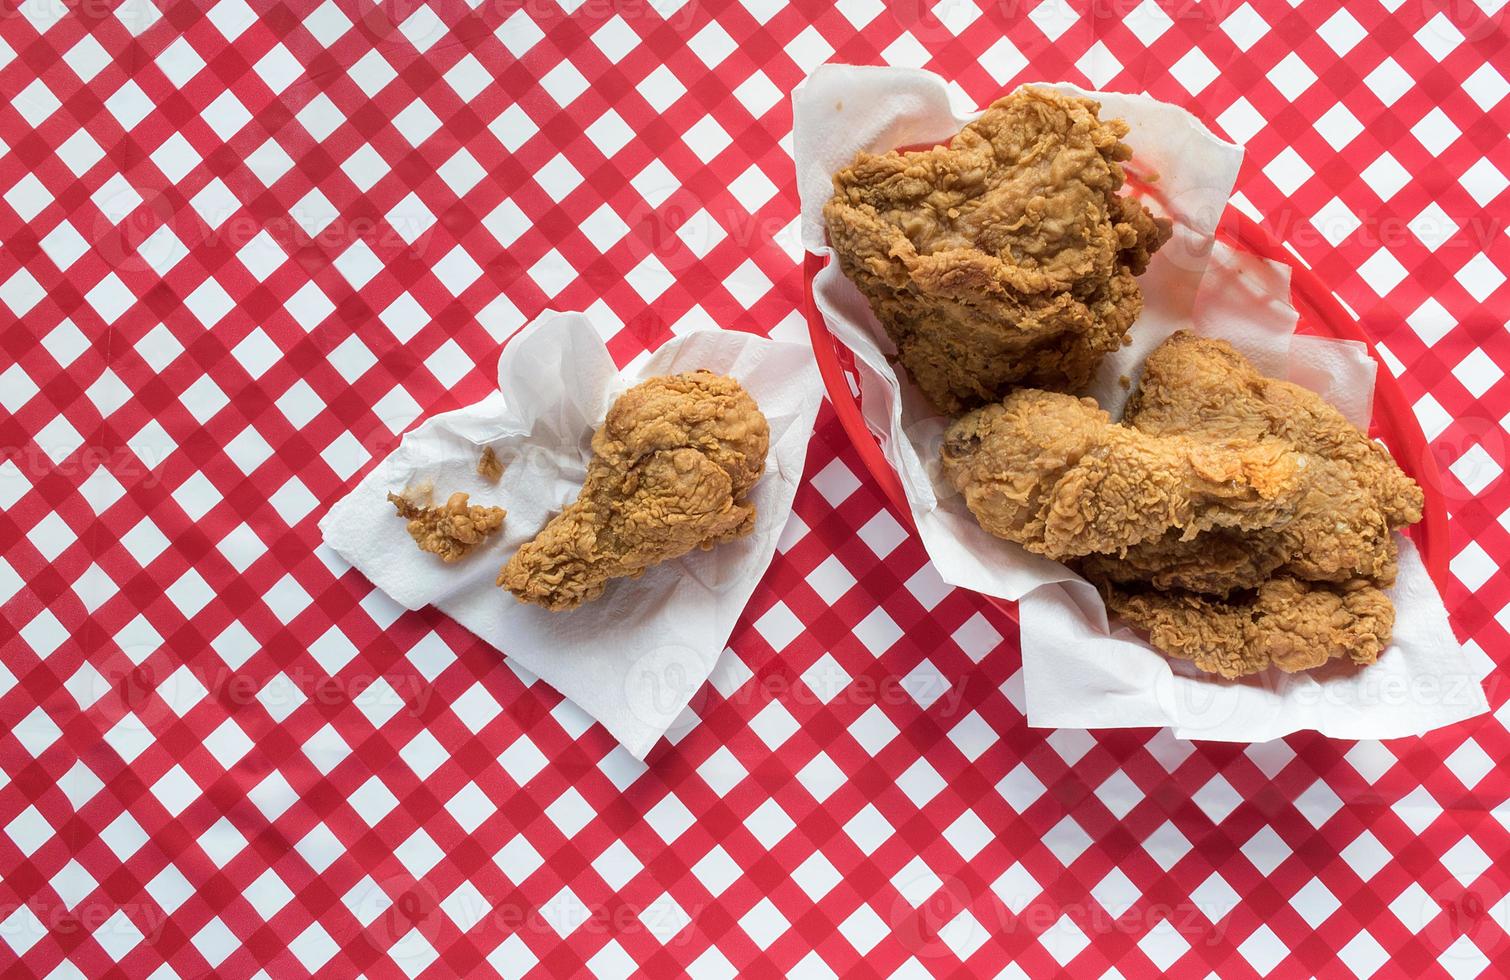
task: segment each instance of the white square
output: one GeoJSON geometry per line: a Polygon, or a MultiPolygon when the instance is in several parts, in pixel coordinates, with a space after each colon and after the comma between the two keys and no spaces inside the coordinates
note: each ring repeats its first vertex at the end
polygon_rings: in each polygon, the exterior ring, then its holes
{"type": "Polygon", "coordinates": [[[1316,131],[1336,150],[1341,150],[1363,131],[1363,124],[1340,102],[1327,110],[1315,124],[1316,131]]]}
{"type": "Polygon", "coordinates": [[[691,812],[675,795],[670,793],[646,812],[645,821],[667,844],[671,844],[695,823],[695,818],[691,812]]]}
{"type": "Polygon", "coordinates": [[[153,109],[153,102],[134,81],[127,80],[118,90],[105,100],[105,107],[117,120],[125,131],[133,130],[153,109]]]}
{"type": "Polygon", "coordinates": [[[454,296],[459,296],[482,276],[482,269],[462,245],[458,245],[434,265],[432,272],[441,283],[454,296]]]}
{"type": "Polygon", "coordinates": [[[768,897],[764,897],[738,920],[739,926],[761,951],[765,951],[790,928],[790,924],[768,897]]]}
{"type": "Polygon", "coordinates": [[[220,284],[214,278],[207,279],[184,299],[184,305],[199,321],[207,329],[214,328],[235,306],[235,302],[220,284]]]}
{"type": "Polygon", "coordinates": [[[662,114],[686,92],[686,88],[665,64],[661,64],[648,74],[637,86],[637,90],[655,112],[662,114]]]}
{"type": "Polygon", "coordinates": [[[496,32],[499,39],[515,58],[520,58],[544,37],[544,33],[530,18],[524,8],[520,9],[502,23],[496,32]]]}
{"type": "Polygon", "coordinates": [[[654,253],[646,255],[644,259],[626,274],[625,279],[646,304],[652,303],[658,298],[675,282],[675,278],[654,253]]]}
{"type": "Polygon", "coordinates": [[[90,934],[112,960],[118,963],[143,940],[143,934],[123,911],[118,910],[90,934]]]}
{"type": "Polygon", "coordinates": [[[592,912],[569,887],[564,887],[553,897],[537,908],[538,915],[563,939],[573,933],[592,916],[592,912]]]}
{"type": "Polygon", "coordinates": [[[176,88],[181,88],[201,70],[206,63],[184,36],[180,36],[157,56],[156,63],[165,76],[176,88]]]}
{"type": "Polygon", "coordinates": [[[495,862],[506,877],[515,884],[521,884],[543,865],[544,860],[523,835],[517,835],[494,856],[495,862]]]}
{"type": "Polygon", "coordinates": [[[545,294],[549,298],[555,297],[578,277],[576,270],[554,247],[527,270],[527,274],[545,294]]]}
{"type": "Polygon", "coordinates": [[[843,830],[861,852],[870,856],[896,832],[893,827],[873,804],[867,804],[843,825],[843,830]]]}
{"type": "Polygon", "coordinates": [[[506,109],[489,124],[489,130],[510,153],[514,153],[527,142],[538,131],[538,127],[520,105],[514,104],[506,109]]]}
{"type": "Polygon", "coordinates": [[[290,210],[290,216],[299,226],[309,238],[315,238],[340,215],[339,211],[318,188],[313,188],[290,210]]]}
{"type": "Polygon", "coordinates": [[[1454,274],[1454,279],[1478,302],[1482,303],[1505,282],[1506,276],[1486,254],[1478,252],[1454,274]]]}
{"type": "Polygon", "coordinates": [[[419,3],[413,8],[413,12],[399,25],[399,30],[415,49],[421,53],[427,51],[435,42],[448,33],[448,28],[444,21],[429,7],[419,3]]]}
{"type": "Polygon", "coordinates": [[[340,949],[339,945],[318,922],[312,924],[296,937],[288,943],[288,949],[306,970],[313,974],[318,974],[321,970],[340,949]]]}
{"type": "Polygon", "coordinates": [[[1190,842],[1171,822],[1166,821],[1144,839],[1143,848],[1146,854],[1167,873],[1193,846],[1190,842]]]}
{"type": "Polygon", "coordinates": [[[171,816],[176,817],[202,794],[199,787],[180,766],[176,765],[151,786],[151,791],[171,816]]]}
{"type": "Polygon", "coordinates": [[[1349,13],[1344,8],[1333,15],[1317,29],[1317,35],[1340,56],[1346,56],[1367,34],[1366,29],[1349,13]]]}
{"type": "Polygon", "coordinates": [[[422,100],[414,100],[393,119],[394,128],[413,146],[419,146],[441,127],[441,121],[422,100]]]}
{"type": "Polygon", "coordinates": [[[247,156],[244,162],[253,175],[266,186],[270,187],[293,167],[294,161],[273,139],[269,139],[247,156]]]}
{"type": "Polygon", "coordinates": [[[319,93],[296,114],[295,118],[317,143],[325,140],[346,121],[346,117],[324,93],[319,93]]]}
{"type": "Polygon", "coordinates": [[[1388,252],[1381,249],[1377,251],[1358,267],[1358,272],[1371,289],[1381,297],[1386,295],[1408,276],[1408,270],[1388,252]]]}
{"type": "Polygon", "coordinates": [[[321,45],[328,48],[343,36],[353,25],[333,0],[328,0],[304,19],[303,26],[321,45]]]}
{"type": "Polygon", "coordinates": [[[745,779],[748,774],[746,769],[726,746],[720,746],[695,770],[705,783],[720,797],[724,797],[745,779]]]}
{"type": "Polygon", "coordinates": [[[201,111],[200,116],[223,142],[229,142],[251,119],[251,114],[231,91],[223,91],[211,104],[201,111]]]}
{"type": "Polygon", "coordinates": [[[105,740],[128,765],[155,743],[155,736],[134,713],[128,712],[111,728],[104,735],[105,740]]]}
{"type": "Polygon", "coordinates": [[[1267,76],[1269,80],[1286,99],[1293,101],[1306,91],[1316,80],[1317,76],[1297,53],[1292,51],[1269,71],[1267,76]]]}
{"type": "Polygon", "coordinates": [[[1459,182],[1465,190],[1481,207],[1485,207],[1504,190],[1506,186],[1510,186],[1510,180],[1487,159],[1480,157],[1463,175],[1459,182]]]}
{"type": "Polygon", "coordinates": [[[88,243],[66,218],[40,240],[40,248],[60,270],[66,270],[89,249],[88,243]]]}
{"type": "Polygon", "coordinates": [[[242,0],[221,0],[208,12],[208,18],[228,41],[233,41],[257,20],[256,13],[242,0]]]}
{"type": "Polygon", "coordinates": [[[185,257],[189,254],[189,250],[175,234],[170,226],[165,224],[161,226],[141,242],[137,249],[138,255],[160,276],[165,276],[185,257]]]}
{"type": "Polygon", "coordinates": [[[460,149],[438,169],[437,173],[457,197],[463,197],[477,185],[486,175],[486,171],[466,149],[460,149]]]}
{"type": "Polygon", "coordinates": [[[252,68],[275,95],[280,94],[304,74],[303,67],[282,43],[276,43],[252,68]]]}
{"type": "Polygon", "coordinates": [[[149,837],[137,822],[128,813],[123,813],[98,834],[100,838],[120,860],[124,861],[136,853],[149,837]]]}
{"type": "Polygon", "coordinates": [[[1268,975],[1291,951],[1266,925],[1260,925],[1253,933],[1238,946],[1238,951],[1261,976],[1268,975]]]}
{"type": "Polygon", "coordinates": [[[720,845],[714,845],[707,853],[692,866],[692,873],[715,898],[742,876],[741,868],[720,845]]]}
{"type": "Polygon", "coordinates": [[[558,153],[538,169],[533,176],[535,181],[553,200],[560,202],[581,184],[584,178],[565,156],[558,153]]]}
{"type": "Polygon", "coordinates": [[[497,811],[497,807],[487,795],[474,782],[470,782],[446,802],[445,807],[457,823],[466,833],[471,834],[487,819],[497,811]]]}
{"type": "Polygon", "coordinates": [[[1462,135],[1461,131],[1439,107],[1433,107],[1426,115],[1411,128],[1411,133],[1431,155],[1440,156],[1462,135]]]}
{"type": "Polygon", "coordinates": [[[797,773],[797,779],[818,803],[822,803],[848,780],[845,774],[824,752],[820,751],[797,773]]]}
{"type": "Polygon", "coordinates": [[[252,741],[234,720],[228,719],[203,740],[203,745],[222,767],[228,770],[234,767],[253,747],[252,741]]]}
{"type": "MultiPolygon", "coordinates": [[[[88,83],[105,67],[112,62],[111,57],[92,35],[86,35],[67,52],[63,55],[63,59],[75,73],[82,82],[88,83]]],[[[60,18],[67,13],[66,8],[58,8],[48,4],[23,5],[23,11],[39,9],[43,9],[60,18]]]]}
{"type": "Polygon", "coordinates": [[[494,84],[494,78],[472,54],[467,53],[442,76],[447,83],[463,102],[470,102],[485,89],[494,84]]]}
{"type": "MultiPolygon", "coordinates": [[[[1415,35],[1415,39],[1434,60],[1440,62],[1464,41],[1464,35],[1443,12],[1439,11],[1415,35]]],[[[1483,6],[1484,14],[1476,15],[1483,18],[1492,7],[1483,6]]],[[[1470,23],[1475,15],[1469,13],[1470,23]]]]}
{"type": "Polygon", "coordinates": [[[767,851],[771,850],[794,829],[795,823],[774,798],[766,800],[751,813],[744,821],[744,826],[767,851]]]}
{"type": "Polygon", "coordinates": [[[1364,83],[1385,106],[1391,106],[1414,86],[1414,79],[1393,58],[1387,57],[1364,79],[1364,83]]]}
{"type": "Polygon", "coordinates": [[[56,151],[58,157],[77,177],[81,177],[100,160],[104,157],[104,151],[91,135],[83,130],[79,130],[62,143],[56,151]]]}
{"type": "Polygon", "coordinates": [[[28,806],[4,827],[4,831],[24,856],[29,857],[56,834],[54,829],[34,806],[28,806]]]}
{"type": "Polygon", "coordinates": [[[336,307],[313,281],[309,281],[284,303],[285,310],[306,332],[310,332],[322,322],[336,307]]]}
{"type": "Polygon", "coordinates": [[[1189,52],[1179,59],[1170,69],[1170,74],[1193,95],[1197,95],[1218,77],[1219,71],[1206,55],[1196,48],[1192,48],[1189,52]]]}
{"type": "Polygon", "coordinates": [[[600,253],[605,253],[620,241],[629,231],[628,225],[623,221],[609,204],[604,203],[579,225],[581,231],[600,253]]]}
{"type": "Polygon", "coordinates": [[[1459,225],[1434,201],[1426,206],[1407,226],[1428,249],[1435,251],[1452,238],[1459,229],[1459,225]]]}
{"type": "Polygon", "coordinates": [[[849,725],[848,730],[850,734],[867,754],[875,756],[890,743],[899,733],[899,729],[887,716],[879,704],[873,704],[853,722],[849,725]]]}
{"type": "MultiPolygon", "coordinates": [[[[783,93],[762,70],[756,68],[747,79],[735,87],[733,94],[742,103],[752,116],[758,118],[762,116],[782,100],[783,93]]],[[[970,9],[975,9],[972,4],[970,9]]]]}
{"type": "Polygon", "coordinates": [[[264,921],[269,921],[293,899],[293,893],[274,869],[270,868],[243,890],[242,895],[264,921]]]}
{"type": "Polygon", "coordinates": [[[379,50],[373,49],[368,51],[352,65],[348,72],[348,77],[370,98],[374,98],[398,75],[379,50]]]}
{"type": "Polygon", "coordinates": [[[687,45],[710,69],[715,68],[738,47],[732,37],[715,20],[710,22],[688,41],[687,45]]]}
{"type": "Polygon", "coordinates": [[[819,901],[831,891],[842,879],[841,875],[821,852],[815,852],[791,872],[791,879],[815,902],[819,901]]]}
{"type": "Polygon", "coordinates": [[[417,879],[424,877],[446,854],[423,829],[419,829],[406,840],[394,849],[394,855],[410,874],[417,879]]]}
{"type": "Polygon", "coordinates": [[[539,79],[539,85],[561,108],[566,108],[588,89],[589,83],[579,70],[569,61],[563,60],[539,79]]]}
{"type": "Polygon", "coordinates": [[[547,763],[546,758],[526,735],[522,734],[513,744],[500,755],[499,762],[516,784],[522,786],[542,770],[547,763]]]}
{"type": "Polygon", "coordinates": [[[817,697],[824,704],[831,702],[835,696],[849,685],[851,677],[830,653],[825,653],[801,673],[801,680],[817,697]]]}
{"type": "Polygon", "coordinates": [[[29,271],[23,268],[17,270],[0,288],[0,298],[15,315],[20,316],[28,312],[46,295],[45,291],[29,271]]]}
{"type": "Polygon", "coordinates": [[[365,242],[359,239],[333,260],[337,269],[356,289],[360,289],[382,270],[383,263],[365,242]]]}
{"type": "Polygon", "coordinates": [[[135,303],[135,296],[114,272],[110,272],[85,295],[85,299],[107,325],[112,324],[128,309],[135,303]]]}

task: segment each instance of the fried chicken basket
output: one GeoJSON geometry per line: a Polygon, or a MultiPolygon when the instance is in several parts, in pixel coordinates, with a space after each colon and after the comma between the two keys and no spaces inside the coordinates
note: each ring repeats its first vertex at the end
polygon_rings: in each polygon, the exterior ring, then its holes
{"type": "MultiPolygon", "coordinates": [[[[1291,302],[1299,314],[1298,333],[1362,342],[1381,369],[1377,376],[1370,434],[1388,447],[1403,469],[1422,486],[1425,497],[1423,520],[1407,531],[1419,549],[1429,575],[1439,590],[1445,589],[1448,567],[1446,512],[1440,473],[1421,427],[1402,391],[1361,327],[1346,311],[1315,273],[1297,262],[1260,224],[1230,208],[1224,215],[1216,237],[1233,247],[1288,266],[1291,272],[1291,302]]],[[[911,512],[901,483],[863,417],[849,352],[831,332],[814,302],[813,279],[826,265],[825,258],[809,253],[805,262],[805,313],[819,372],[841,423],[867,470],[875,479],[898,516],[912,527],[911,512]]],[[[1016,602],[989,597],[1010,616],[1016,617],[1016,602]]]]}

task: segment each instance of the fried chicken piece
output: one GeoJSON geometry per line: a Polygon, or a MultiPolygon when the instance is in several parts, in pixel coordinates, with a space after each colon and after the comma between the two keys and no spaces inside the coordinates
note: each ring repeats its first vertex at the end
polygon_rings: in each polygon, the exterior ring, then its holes
{"type": "Polygon", "coordinates": [[[1263,581],[1256,589],[1222,599],[1186,592],[1108,590],[1108,608],[1135,627],[1149,632],[1151,643],[1167,655],[1191,661],[1200,670],[1231,679],[1257,673],[1272,665],[1288,673],[1318,668],[1334,658],[1347,658],[1357,664],[1372,664],[1390,643],[1396,611],[1387,596],[1369,581],[1357,579],[1342,583],[1313,583],[1290,576],[1281,576],[1263,581]]]}
{"type": "Polygon", "coordinates": [[[498,458],[491,447],[485,447],[480,455],[476,468],[476,472],[485,479],[496,484],[502,476],[506,467],[498,458]]]}
{"type": "Polygon", "coordinates": [[[755,507],[744,499],[764,471],[769,443],[769,424],[753,400],[736,380],[703,370],[647,380],[618,397],[592,440],[593,453],[581,495],[507,562],[496,581],[521,600],[555,611],[571,609],[600,596],[610,578],[636,577],[653,564],[748,535],[754,528],[755,507]]]}
{"type": "Polygon", "coordinates": [[[421,506],[403,496],[390,492],[386,498],[395,505],[398,515],[408,521],[407,530],[421,550],[434,553],[447,563],[455,562],[469,553],[479,544],[502,527],[507,511],[498,507],[469,504],[469,494],[456,491],[442,506],[421,506]]]}
{"type": "Polygon", "coordinates": [[[954,422],[944,435],[942,469],[984,529],[1058,561],[1098,552],[1115,552],[1171,532],[1187,537],[1214,527],[1257,528],[1288,519],[1304,489],[1302,458],[1281,440],[1205,439],[1154,436],[1114,423],[1091,399],[1021,388],[999,403],[979,409],[954,422]]]}
{"type": "Polygon", "coordinates": [[[1360,576],[1386,587],[1396,578],[1397,548],[1392,532],[1421,519],[1423,494],[1383,447],[1366,436],[1318,395],[1297,385],[1263,377],[1231,345],[1179,331],[1149,356],[1141,386],[1130,403],[1124,421],[1145,433],[1219,439],[1283,439],[1313,461],[1308,468],[1308,490],[1290,523],[1226,540],[1207,535],[1191,540],[1169,536],[1120,554],[1118,568],[1100,560],[1090,569],[1116,581],[1142,579],[1164,588],[1176,586],[1217,593],[1254,586],[1275,571],[1314,581],[1341,582],[1360,576]],[[1234,561],[1234,552],[1245,549],[1248,556],[1234,561]]]}
{"type": "Polygon", "coordinates": [[[833,179],[835,193],[824,209],[829,236],[845,275],[855,282],[898,349],[900,362],[936,409],[951,416],[996,399],[1016,384],[1064,391],[1084,386],[1105,353],[1119,348],[1143,306],[1136,278],[1171,234],[1168,220],[1155,218],[1139,201],[1119,195],[1131,150],[1120,140],[1129,130],[1122,120],[1100,120],[1098,102],[1028,87],[997,101],[946,145],[916,152],[862,153],[833,179]]]}

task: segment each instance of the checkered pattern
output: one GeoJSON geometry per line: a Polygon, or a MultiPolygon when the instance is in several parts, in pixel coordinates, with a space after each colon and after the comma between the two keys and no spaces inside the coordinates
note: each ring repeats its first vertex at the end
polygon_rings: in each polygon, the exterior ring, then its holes
{"type": "Polygon", "coordinates": [[[1494,3],[1334,2],[931,3],[632,0],[191,2],[22,0],[0,13],[0,508],[0,966],[7,976],[440,976],[900,975],[1501,976],[1510,957],[1510,783],[1505,682],[1510,600],[1506,417],[1510,29],[1494,3]],[[1162,733],[1027,730],[1015,626],[977,597],[944,586],[862,473],[831,414],[821,416],[792,523],[691,723],[641,765],[577,710],[438,614],[402,612],[318,544],[317,516],[419,416],[469,403],[487,391],[499,341],[542,308],[590,309],[625,364],[678,332],[708,325],[801,336],[788,92],[823,60],[929,66],[981,101],[1020,79],[1061,78],[1180,102],[1250,148],[1237,200],[1322,273],[1381,343],[1441,462],[1454,519],[1451,606],[1498,714],[1389,745],[1301,736],[1255,747],[1181,743],[1162,733]]]}

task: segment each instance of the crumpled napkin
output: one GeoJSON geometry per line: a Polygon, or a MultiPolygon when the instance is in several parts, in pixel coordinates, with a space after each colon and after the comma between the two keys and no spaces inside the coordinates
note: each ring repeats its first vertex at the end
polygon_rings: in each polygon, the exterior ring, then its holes
{"type": "Polygon", "coordinates": [[[822,389],[809,348],[735,331],[701,330],[667,342],[633,371],[620,374],[596,330],[582,313],[546,313],[522,329],[504,348],[498,364],[499,391],[468,407],[432,417],[413,431],[320,521],[326,543],[398,603],[411,609],[433,604],[581,707],[639,759],[665,734],[709,676],[751,594],[769,566],[801,478],[822,389]],[[732,375],[749,391],[771,424],[771,443],[766,472],[749,496],[757,508],[756,529],[746,538],[654,566],[637,579],[616,579],[600,599],[569,612],[553,613],[520,603],[493,583],[504,561],[579,493],[590,455],[590,438],[616,396],[645,378],[699,368],[732,375]],[[472,503],[502,506],[509,512],[503,529],[459,562],[449,565],[417,549],[385,493],[429,484],[438,503],[457,490],[469,492],[472,503]],[[496,485],[474,471],[483,446],[490,446],[507,469],[496,485]]]}
{"type": "MultiPolygon", "coordinates": [[[[827,243],[820,211],[831,193],[830,177],[860,151],[944,141],[978,113],[956,113],[944,80],[920,70],[822,66],[794,94],[794,136],[805,249],[830,260],[813,282],[814,300],[830,329],[853,353],[866,420],[899,476],[922,541],[944,581],[1019,603],[1028,722],[1043,727],[1170,726],[1178,736],[1256,742],[1307,728],[1347,738],[1384,738],[1423,732],[1488,710],[1478,679],[1452,636],[1440,597],[1408,540],[1402,547],[1395,642],[1376,665],[1363,671],[1329,670],[1227,683],[1168,660],[1127,630],[1112,631],[1097,590],[1061,565],[985,533],[939,471],[938,452],[947,424],[910,384],[903,384],[887,357],[895,349],[856,288],[842,275],[827,243]]],[[[1289,268],[1224,246],[1214,239],[1242,159],[1242,149],[1217,138],[1185,110],[1143,96],[1085,91],[1060,83],[1050,86],[1101,101],[1103,115],[1129,122],[1134,174],[1157,174],[1158,208],[1175,220],[1174,235],[1141,279],[1146,308],[1132,330],[1133,344],[1107,357],[1088,393],[1117,418],[1131,392],[1119,382],[1124,374],[1136,384],[1146,354],[1180,328],[1231,341],[1264,372],[1317,390],[1355,422],[1366,427],[1371,411],[1375,364],[1359,343],[1293,335],[1298,317],[1289,302],[1289,268]]]]}

